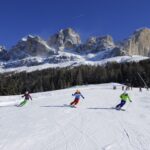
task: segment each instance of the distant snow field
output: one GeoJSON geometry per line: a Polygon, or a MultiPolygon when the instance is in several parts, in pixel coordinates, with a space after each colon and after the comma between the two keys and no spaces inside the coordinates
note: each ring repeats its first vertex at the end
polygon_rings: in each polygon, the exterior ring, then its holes
{"type": "Polygon", "coordinates": [[[120,95],[122,92],[121,85],[117,84],[117,90],[113,90],[112,88],[114,84],[108,84],[79,86],[61,90],[31,94],[33,98],[33,101],[29,101],[24,107],[16,107],[15,105],[21,101],[21,95],[13,96],[0,96],[0,150],[76,150],[150,150],[150,91],[146,91],[144,88],[141,93],[137,88],[133,88],[133,90],[128,92],[133,102],[131,103],[128,102],[124,108],[127,111],[118,111],[111,108],[120,102],[120,95]],[[77,108],[72,108],[65,105],[69,104],[73,100],[72,93],[74,93],[76,89],[79,89],[86,99],[81,99],[77,108]]]}
{"type": "MultiPolygon", "coordinates": [[[[63,53],[65,52],[61,53],[59,53],[61,54],[54,58],[56,58],[58,57],[58,63],[48,63],[44,62],[44,58],[38,57],[31,57],[23,59],[23,61],[28,62],[38,62],[39,64],[40,65],[28,66],[24,65],[19,67],[15,66],[16,65],[21,64],[20,60],[18,61],[13,61],[11,67],[6,68],[2,66],[4,65],[2,64],[0,64],[0,73],[13,72],[20,72],[24,71],[29,72],[51,68],[55,68],[60,67],[58,68],[70,67],[68,66],[73,67],[83,65],[92,65],[94,66],[99,65],[103,65],[109,62],[115,62],[119,63],[130,62],[138,62],[142,60],[149,59],[149,57],[140,56],[136,55],[132,56],[120,56],[109,58],[103,59],[101,60],[98,55],[92,54],[90,54],[83,56],[75,54],[72,54],[67,52],[63,53]],[[59,61],[60,58],[59,57],[68,57],[68,59],[72,57],[74,57],[78,60],[67,60],[63,62],[59,61]]],[[[9,64],[10,63],[11,65],[11,62],[7,63],[9,64]]]]}

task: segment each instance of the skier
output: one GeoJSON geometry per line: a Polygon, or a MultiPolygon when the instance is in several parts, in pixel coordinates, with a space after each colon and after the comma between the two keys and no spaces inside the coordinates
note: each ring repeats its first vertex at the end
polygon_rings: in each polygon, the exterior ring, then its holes
{"type": "Polygon", "coordinates": [[[113,90],[116,90],[117,89],[116,85],[113,85],[113,90]]]}
{"type": "Polygon", "coordinates": [[[140,86],[139,88],[139,92],[142,92],[142,88],[140,86]]]}
{"type": "Polygon", "coordinates": [[[22,106],[26,104],[29,99],[33,100],[32,99],[32,98],[27,90],[24,95],[21,97],[24,97],[24,101],[23,101],[18,105],[21,106],[22,106]]]}
{"type": "Polygon", "coordinates": [[[149,91],[149,87],[148,86],[146,87],[147,91],[149,91]]]}
{"type": "Polygon", "coordinates": [[[84,100],[84,97],[79,90],[75,90],[77,91],[73,94],[71,95],[76,97],[75,98],[74,101],[69,104],[72,106],[74,106],[78,104],[81,96],[84,100]]]}
{"type": "Polygon", "coordinates": [[[118,104],[115,108],[118,110],[120,110],[126,103],[128,99],[131,103],[132,102],[129,96],[125,91],[124,93],[120,95],[121,100],[120,104],[118,104]]]}

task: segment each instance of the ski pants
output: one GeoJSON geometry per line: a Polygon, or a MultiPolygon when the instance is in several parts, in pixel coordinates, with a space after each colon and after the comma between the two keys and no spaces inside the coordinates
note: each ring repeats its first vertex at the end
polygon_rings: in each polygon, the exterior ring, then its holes
{"type": "Polygon", "coordinates": [[[75,99],[74,101],[69,104],[71,105],[77,105],[79,103],[79,99],[75,99]]]}
{"type": "Polygon", "coordinates": [[[20,103],[20,106],[22,106],[26,104],[27,102],[26,98],[25,100],[20,103]]]}
{"type": "Polygon", "coordinates": [[[121,107],[120,108],[124,106],[126,103],[126,101],[125,100],[121,100],[120,104],[119,104],[115,107],[117,108],[121,107]]]}

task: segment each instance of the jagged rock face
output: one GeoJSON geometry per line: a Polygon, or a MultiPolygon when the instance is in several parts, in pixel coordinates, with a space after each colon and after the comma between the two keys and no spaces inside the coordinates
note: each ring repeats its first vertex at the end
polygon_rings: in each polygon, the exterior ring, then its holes
{"type": "Polygon", "coordinates": [[[95,53],[97,52],[106,50],[111,49],[115,47],[115,45],[111,36],[107,35],[108,36],[100,37],[92,37],[89,39],[88,39],[86,43],[79,46],[77,49],[78,52],[86,52],[84,51],[90,52],[88,51],[95,53]]]}
{"type": "Polygon", "coordinates": [[[55,54],[55,50],[49,47],[46,42],[39,37],[37,36],[31,36],[31,35],[26,38],[21,38],[23,39],[19,41],[18,44],[13,47],[12,48],[9,53],[9,54],[11,57],[11,59],[22,59],[29,56],[46,56],[50,55],[55,54]]]}
{"type": "Polygon", "coordinates": [[[130,55],[135,55],[150,56],[150,29],[145,28],[143,29],[137,30],[128,40],[124,42],[123,47],[123,48],[129,56],[130,55]]]}
{"type": "Polygon", "coordinates": [[[4,46],[0,46],[0,60],[3,61],[8,61],[10,58],[8,53],[5,47],[4,46]]]}
{"type": "Polygon", "coordinates": [[[74,48],[78,45],[82,43],[81,42],[79,34],[74,31],[73,29],[69,28],[67,29],[58,31],[60,32],[59,33],[55,34],[51,37],[50,38],[48,41],[48,45],[55,48],[59,51],[63,51],[65,49],[70,49],[74,48]]]}
{"type": "Polygon", "coordinates": [[[115,47],[115,48],[111,50],[110,55],[110,57],[123,56],[125,55],[124,51],[119,47],[115,47]]]}

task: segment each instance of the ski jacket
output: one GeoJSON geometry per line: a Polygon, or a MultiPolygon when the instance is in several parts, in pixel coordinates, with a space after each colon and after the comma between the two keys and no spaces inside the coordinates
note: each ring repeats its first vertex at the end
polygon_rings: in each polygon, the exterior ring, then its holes
{"type": "Polygon", "coordinates": [[[32,101],[32,96],[31,98],[30,94],[25,94],[21,97],[25,97],[25,100],[27,100],[31,99],[32,101]]]}
{"type": "Polygon", "coordinates": [[[124,94],[124,93],[120,95],[121,100],[127,101],[128,99],[131,103],[132,102],[129,96],[127,95],[129,94],[124,94]]]}
{"type": "Polygon", "coordinates": [[[76,99],[80,99],[81,96],[84,100],[84,96],[80,93],[75,93],[71,95],[76,97],[74,98],[76,99]]]}

